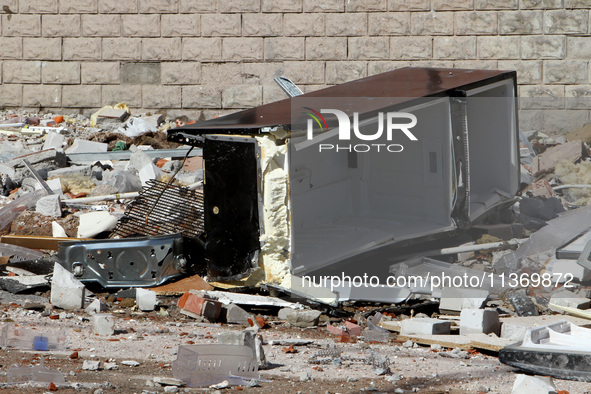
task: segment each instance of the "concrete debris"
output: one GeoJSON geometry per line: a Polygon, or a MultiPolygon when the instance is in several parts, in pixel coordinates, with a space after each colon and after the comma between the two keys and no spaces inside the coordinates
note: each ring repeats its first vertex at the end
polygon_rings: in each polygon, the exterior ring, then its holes
{"type": "Polygon", "coordinates": [[[562,204],[561,200],[555,197],[548,198],[534,197],[530,198],[524,197],[519,201],[519,208],[520,214],[547,221],[556,218],[561,213],[566,211],[562,204]]]}
{"type": "Polygon", "coordinates": [[[94,371],[99,370],[101,365],[101,362],[97,360],[84,360],[82,367],[83,370],[87,370],[94,371]]]}
{"type": "Polygon", "coordinates": [[[99,299],[96,299],[90,303],[84,310],[87,313],[93,315],[99,313],[106,312],[107,310],[107,306],[103,301],[99,299]]]}
{"type": "Polygon", "coordinates": [[[127,169],[131,169],[137,173],[143,168],[148,165],[153,164],[153,159],[148,156],[143,150],[137,149],[131,154],[127,169]]]}
{"type": "Polygon", "coordinates": [[[532,393],[547,394],[553,394],[557,392],[556,387],[551,377],[531,376],[522,374],[518,374],[515,379],[512,390],[512,394],[532,393]]]}
{"type": "Polygon", "coordinates": [[[36,204],[36,212],[42,215],[56,218],[60,218],[62,216],[61,199],[60,195],[49,195],[38,200],[36,204]]]}
{"type": "Polygon", "coordinates": [[[302,382],[306,382],[311,380],[312,378],[310,374],[306,372],[301,372],[299,375],[299,381],[302,382]]]}
{"type": "Polygon", "coordinates": [[[249,325],[249,320],[254,322],[254,316],[235,304],[223,305],[222,311],[223,315],[222,320],[229,324],[236,324],[249,325]]]}
{"type": "Polygon", "coordinates": [[[571,316],[553,315],[547,315],[543,316],[515,317],[500,318],[501,323],[501,338],[505,338],[511,340],[513,343],[522,341],[527,330],[532,327],[544,325],[554,322],[565,320],[577,325],[584,325],[588,324],[588,320],[571,316]]]}
{"type": "Polygon", "coordinates": [[[115,332],[114,326],[115,324],[114,318],[109,314],[103,313],[98,313],[93,315],[92,319],[94,328],[93,330],[95,334],[102,335],[113,335],[115,332]]]}
{"type": "Polygon", "coordinates": [[[79,176],[83,176],[87,177],[91,176],[91,171],[92,167],[89,165],[75,165],[66,167],[50,171],[48,171],[47,177],[50,178],[58,177],[79,176]]]}
{"type": "Polygon", "coordinates": [[[287,321],[293,326],[296,327],[304,328],[317,326],[321,312],[314,310],[293,310],[286,314],[287,321]]]}
{"type": "Polygon", "coordinates": [[[401,321],[401,335],[412,335],[416,334],[423,335],[423,334],[430,335],[446,335],[450,333],[451,322],[428,318],[414,318],[401,321]]]}
{"type": "MultiPolygon", "coordinates": [[[[63,151],[55,149],[48,149],[37,152],[28,154],[14,158],[9,163],[17,172],[22,171],[21,175],[25,174],[26,168],[22,160],[26,159],[37,171],[44,172],[55,169],[65,167],[67,164],[67,159],[63,151]]],[[[22,177],[19,178],[18,174],[15,175],[15,179],[22,179],[22,177]]]]}
{"type": "Polygon", "coordinates": [[[39,291],[43,290],[49,286],[45,275],[33,275],[29,276],[18,276],[0,277],[0,288],[4,290],[14,294],[26,292],[30,292],[34,290],[38,290],[39,291]]]}
{"type": "Polygon", "coordinates": [[[81,153],[102,152],[107,152],[108,146],[107,144],[103,143],[89,141],[78,138],[76,138],[71,146],[67,149],[65,151],[66,154],[73,153],[81,153]]]}
{"type": "Polygon", "coordinates": [[[133,367],[139,366],[141,364],[137,361],[133,360],[125,360],[120,362],[122,363],[120,364],[128,366],[133,367]]]}
{"type": "Polygon", "coordinates": [[[56,307],[64,309],[78,309],[83,307],[85,291],[84,285],[76,279],[74,275],[61,266],[58,262],[54,264],[53,275],[51,285],[51,304],[56,307]]]}
{"type": "Polygon", "coordinates": [[[43,146],[42,150],[53,149],[62,149],[63,146],[65,141],[65,135],[53,132],[51,132],[51,131],[47,133],[43,146]]]}
{"type": "Polygon", "coordinates": [[[97,114],[98,122],[102,119],[114,119],[118,121],[118,122],[122,122],[126,120],[129,116],[129,112],[124,109],[110,108],[102,108],[97,114]]]}
{"type": "MultiPolygon", "coordinates": [[[[494,384],[494,377],[479,375],[466,360],[471,358],[487,366],[498,365],[493,354],[518,341],[540,347],[555,340],[572,348],[587,346],[573,334],[589,321],[560,313],[591,318],[591,271],[576,262],[591,237],[591,194],[591,161],[587,158],[591,132],[589,124],[565,137],[526,131],[519,160],[503,156],[515,171],[499,177],[508,181],[488,183],[496,166],[490,154],[477,163],[477,144],[471,144],[470,166],[440,177],[440,161],[455,157],[467,166],[459,145],[451,153],[440,148],[456,144],[425,141],[428,174],[407,173],[411,183],[393,185],[409,196],[425,195],[424,205],[408,204],[422,219],[436,216],[440,231],[424,230],[432,238],[454,227],[457,232],[440,244],[409,245],[409,254],[391,259],[390,273],[397,278],[415,275],[430,281],[392,286],[307,286],[302,273],[312,272],[335,259],[349,258],[356,247],[371,250],[400,236],[388,226],[388,213],[380,201],[365,221],[334,217],[334,226],[318,232],[335,239],[301,238],[294,235],[300,212],[289,205],[292,192],[313,202],[332,195],[323,189],[342,190],[317,169],[313,159],[296,163],[297,179],[291,179],[286,167],[288,131],[278,129],[264,135],[227,138],[255,140],[257,187],[253,196],[243,196],[245,178],[234,175],[241,162],[228,173],[240,180],[238,189],[213,191],[216,164],[205,150],[190,148],[225,141],[224,137],[196,143],[186,136],[181,145],[167,140],[167,129],[190,122],[185,118],[133,113],[124,103],[102,108],[89,119],[82,115],[0,113],[0,231],[26,237],[6,245],[28,248],[29,252],[0,245],[0,302],[6,323],[0,336],[0,346],[38,351],[66,350],[66,337],[80,362],[74,369],[113,371],[123,375],[141,364],[165,372],[175,351],[178,358],[171,377],[147,376],[141,381],[161,392],[176,392],[183,386],[211,387],[220,390],[235,385],[253,387],[263,383],[256,368],[268,368],[271,363],[306,390],[323,376],[356,384],[345,390],[390,391],[401,392],[424,389],[414,382],[420,372],[442,387],[439,370],[456,369],[473,375],[457,384],[459,390],[507,392],[511,383],[494,384]],[[179,218],[186,228],[186,216],[164,194],[149,201],[138,193],[151,187],[155,179],[171,191],[200,193],[193,232],[178,254],[155,246],[151,237],[139,252],[128,246],[115,254],[114,239],[135,237],[144,227],[154,231],[179,218]],[[226,202],[207,200],[207,192],[255,200],[257,232],[248,248],[248,257],[234,255],[237,234],[224,234],[222,248],[210,226],[228,213],[226,202]],[[82,246],[78,238],[102,238],[105,247],[84,250],[79,259],[66,262],[48,248],[43,237],[68,238],[82,246]],[[230,351],[237,346],[246,347],[246,375],[222,373],[211,382],[199,381],[216,373],[195,368],[199,359],[213,363],[238,357],[230,351]],[[144,269],[161,252],[163,263],[174,254],[175,274],[147,289],[138,286],[137,277],[158,278],[158,269],[144,269]],[[112,279],[106,284],[89,299],[83,283],[87,283],[76,262],[85,259],[97,264],[84,266],[112,279]],[[434,214],[441,204],[416,185],[431,185],[433,191],[449,178],[459,181],[447,187],[445,207],[455,215],[434,214]],[[132,200],[136,206],[146,205],[139,225],[124,237],[116,231],[124,222],[132,200]],[[309,242],[327,253],[318,262],[294,252],[298,241],[309,242]],[[481,284],[446,285],[433,279],[446,276],[485,279],[481,284]],[[535,329],[567,318],[571,331],[535,329]],[[50,333],[47,324],[74,329],[74,333],[50,333]],[[227,261],[245,263],[241,270],[224,272],[227,261]],[[23,292],[46,291],[50,274],[50,300],[23,292]],[[192,346],[232,346],[198,353],[192,346]],[[328,256],[332,243],[343,250],[340,257],[328,256]],[[551,276],[551,283],[534,283],[537,274],[551,276]],[[119,274],[124,291],[109,287],[119,274]],[[386,375],[370,384],[359,378],[386,375]],[[226,324],[253,326],[242,332],[226,324]],[[357,239],[349,245],[348,230],[357,239]],[[398,354],[393,362],[385,354],[398,354]],[[517,285],[508,275],[517,274],[517,285]],[[26,169],[25,158],[35,171],[26,169]],[[169,344],[181,343],[178,351],[169,344]]],[[[551,379],[517,375],[512,392],[556,392],[551,379]]],[[[369,173],[359,160],[348,156],[350,172],[369,173]]],[[[244,226],[234,219],[220,225],[241,231],[244,226]]],[[[409,219],[404,235],[417,233],[409,219]]],[[[508,377],[514,370],[495,370],[495,375],[508,377]]],[[[539,369],[532,372],[551,375],[557,371],[539,369]]]]}
{"type": "Polygon", "coordinates": [[[488,334],[492,333],[498,336],[500,333],[500,326],[499,315],[496,310],[476,309],[465,309],[461,311],[460,318],[460,334],[463,335],[478,333],[488,334]]]}

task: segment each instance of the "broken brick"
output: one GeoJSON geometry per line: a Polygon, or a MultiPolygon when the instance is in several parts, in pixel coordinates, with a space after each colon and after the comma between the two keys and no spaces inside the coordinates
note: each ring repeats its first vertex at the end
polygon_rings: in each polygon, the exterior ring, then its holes
{"type": "Polygon", "coordinates": [[[221,310],[221,303],[217,301],[200,297],[189,292],[185,292],[178,301],[177,306],[183,310],[190,313],[205,317],[211,320],[215,320],[219,317],[221,310]]]}
{"type": "Polygon", "coordinates": [[[358,325],[354,323],[347,321],[346,320],[345,325],[349,334],[353,336],[358,336],[360,335],[362,330],[361,326],[358,325]]]}

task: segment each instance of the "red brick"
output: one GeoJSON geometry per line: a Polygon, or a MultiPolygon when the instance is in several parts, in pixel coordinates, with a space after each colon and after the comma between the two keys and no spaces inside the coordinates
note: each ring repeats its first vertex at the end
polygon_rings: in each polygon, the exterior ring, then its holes
{"type": "Polygon", "coordinates": [[[185,292],[178,301],[177,306],[182,309],[189,312],[205,317],[211,320],[214,320],[218,318],[221,311],[221,303],[215,300],[202,298],[190,293],[191,292],[185,292]]]}

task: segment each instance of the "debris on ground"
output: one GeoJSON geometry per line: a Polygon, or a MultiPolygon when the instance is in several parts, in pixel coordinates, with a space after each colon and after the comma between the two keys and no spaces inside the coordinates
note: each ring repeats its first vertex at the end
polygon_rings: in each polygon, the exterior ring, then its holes
{"type": "MultiPolygon", "coordinates": [[[[221,208],[206,199],[205,165],[216,168],[215,157],[208,162],[204,149],[167,140],[167,130],[188,121],[159,114],[135,114],[123,103],[101,109],[91,116],[0,111],[0,300],[4,321],[0,338],[7,381],[14,389],[41,382],[48,390],[76,387],[91,390],[166,391],[231,388],[269,392],[299,388],[329,391],[337,381],[344,393],[374,390],[400,392],[449,389],[490,392],[549,392],[558,389],[580,392],[591,379],[591,372],[576,366],[576,351],[587,348],[591,323],[591,208],[590,130],[588,124],[561,140],[532,130],[520,150],[522,183],[516,196],[502,195],[502,206],[445,243],[434,243],[396,256],[384,271],[397,277],[422,277],[425,282],[351,290],[340,285],[303,289],[304,278],[286,275],[289,227],[283,221],[292,213],[284,206],[290,189],[279,187],[285,178],[286,147],[278,136],[250,136],[262,156],[260,171],[262,189],[244,197],[266,204],[253,225],[272,229],[244,246],[234,239],[241,224],[228,226],[221,208]],[[480,285],[449,285],[436,280],[444,276],[485,279],[480,285]],[[218,224],[213,235],[205,233],[205,222],[218,224]],[[249,249],[247,260],[241,259],[242,248],[249,249]],[[225,241],[215,246],[216,235],[225,241]],[[518,370],[541,376],[521,375],[518,370]],[[210,367],[222,364],[230,369],[210,367]]],[[[317,182],[302,166],[300,184],[317,182]]],[[[233,148],[221,139],[208,142],[220,150],[233,148]]],[[[493,197],[481,205],[496,205],[493,197]]]]}

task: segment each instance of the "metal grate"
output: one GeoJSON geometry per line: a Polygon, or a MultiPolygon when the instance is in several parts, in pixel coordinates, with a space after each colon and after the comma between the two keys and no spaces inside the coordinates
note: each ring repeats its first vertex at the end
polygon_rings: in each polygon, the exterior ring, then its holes
{"type": "Polygon", "coordinates": [[[190,190],[186,188],[170,185],[154,180],[150,180],[136,199],[128,205],[123,217],[119,221],[110,238],[119,236],[124,238],[128,237],[161,235],[179,233],[187,237],[198,237],[204,233],[204,201],[202,191],[190,190]]]}

